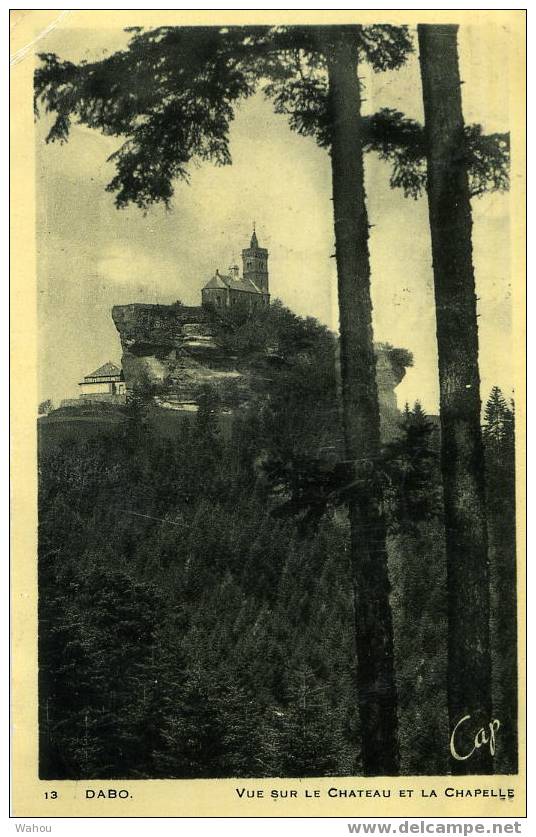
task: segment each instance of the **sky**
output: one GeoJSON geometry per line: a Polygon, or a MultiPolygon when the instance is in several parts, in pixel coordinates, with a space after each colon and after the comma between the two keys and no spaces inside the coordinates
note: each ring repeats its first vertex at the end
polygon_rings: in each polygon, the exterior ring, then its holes
{"type": "MultiPolygon", "coordinates": [[[[230,131],[231,166],[217,168],[208,163],[193,169],[190,184],[177,181],[172,208],[155,207],[144,213],[134,206],[118,211],[105,187],[115,172],[107,159],[120,142],[81,126],[74,126],[67,145],[44,143],[50,120],[45,116],[36,121],[36,174],[40,400],[76,397],[81,378],[108,360],[120,362],[121,346],[109,312],[114,304],[147,302],[199,304],[201,288],[214,272],[240,260],[241,248],[248,246],[254,219],[260,245],[269,249],[270,292],[301,316],[314,316],[336,331],[338,317],[329,155],[312,140],[291,132],[284,117],[273,113],[272,106],[260,93],[240,105],[230,131]]],[[[369,215],[374,339],[411,350],[415,363],[397,389],[398,406],[419,399],[429,413],[439,411],[432,264],[426,199],[412,200],[389,188],[389,166],[368,155],[365,163],[367,202],[369,215]]],[[[483,400],[495,383],[512,396],[512,353],[509,194],[495,194],[473,201],[473,247],[479,311],[480,364],[483,400]]],[[[508,31],[500,26],[488,31],[462,26],[458,37],[465,123],[480,122],[486,132],[508,131],[508,31]]],[[[411,117],[423,120],[418,60],[414,54],[401,71],[375,74],[363,68],[365,112],[393,106],[411,117]]],[[[120,30],[81,30],[64,25],[40,40],[39,49],[73,61],[98,59],[127,44],[128,36],[120,30]]]]}

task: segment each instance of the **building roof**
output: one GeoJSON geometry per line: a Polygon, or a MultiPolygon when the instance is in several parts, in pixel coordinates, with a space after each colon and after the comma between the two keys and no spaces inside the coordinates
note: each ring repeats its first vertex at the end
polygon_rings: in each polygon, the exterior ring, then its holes
{"type": "Polygon", "coordinates": [[[262,291],[250,279],[237,277],[229,275],[223,275],[218,272],[205,284],[203,290],[210,289],[222,289],[227,288],[253,294],[262,294],[262,291]]]}
{"type": "Polygon", "coordinates": [[[227,286],[223,280],[225,279],[217,271],[216,274],[204,285],[203,289],[225,289],[227,286]]]}
{"type": "Polygon", "coordinates": [[[228,287],[233,290],[256,294],[262,294],[262,292],[255,284],[252,280],[244,277],[240,278],[236,278],[232,276],[226,276],[224,279],[228,287]]]}
{"type": "Polygon", "coordinates": [[[93,372],[85,376],[84,375],[85,379],[92,378],[98,378],[119,377],[121,373],[121,369],[110,360],[93,372]]]}
{"type": "Polygon", "coordinates": [[[267,257],[268,253],[267,249],[259,246],[258,239],[254,228],[251,238],[249,248],[243,249],[242,252],[243,256],[262,256],[267,257]]]}

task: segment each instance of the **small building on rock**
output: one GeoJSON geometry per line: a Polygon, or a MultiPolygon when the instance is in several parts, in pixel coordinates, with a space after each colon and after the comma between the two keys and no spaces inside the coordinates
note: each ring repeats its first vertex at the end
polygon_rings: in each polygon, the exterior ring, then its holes
{"type": "Polygon", "coordinates": [[[91,373],[85,376],[83,380],[79,383],[80,389],[80,399],[89,401],[116,402],[120,402],[126,400],[126,385],[122,371],[114,362],[109,361],[91,373]]]}

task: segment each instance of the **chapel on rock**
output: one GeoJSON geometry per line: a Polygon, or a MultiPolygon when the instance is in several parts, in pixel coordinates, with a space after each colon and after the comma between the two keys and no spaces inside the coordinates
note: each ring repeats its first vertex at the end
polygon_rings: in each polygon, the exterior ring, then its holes
{"type": "Polygon", "coordinates": [[[268,306],[270,301],[268,267],[268,250],[259,246],[254,226],[249,248],[242,249],[243,275],[240,276],[238,265],[230,266],[228,274],[220,274],[219,269],[202,289],[202,305],[217,308],[228,308],[236,306],[247,307],[250,311],[261,306],[268,306]]]}

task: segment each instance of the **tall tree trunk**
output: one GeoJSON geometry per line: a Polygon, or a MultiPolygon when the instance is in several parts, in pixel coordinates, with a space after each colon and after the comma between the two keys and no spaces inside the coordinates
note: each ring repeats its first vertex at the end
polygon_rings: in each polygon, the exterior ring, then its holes
{"type": "Polygon", "coordinates": [[[399,767],[397,728],[397,698],[394,676],[392,619],[390,610],[385,527],[380,486],[374,472],[380,445],[380,420],[376,379],[376,364],[373,342],[368,241],[368,221],[365,201],[363,159],[361,147],[361,107],[358,77],[358,55],[355,37],[341,33],[326,51],[332,124],[331,158],[340,321],[340,338],[342,393],[346,450],[354,482],[363,482],[360,491],[349,503],[351,534],[351,556],[355,613],[355,636],[358,670],[358,697],[361,727],[364,775],[397,775],[399,767]]]}
{"type": "MultiPolygon", "coordinates": [[[[480,416],[481,411],[475,286],[472,259],[472,221],[467,171],[464,159],[464,131],[457,49],[457,25],[419,25],[418,30],[427,148],[429,218],[431,231],[436,310],[440,392],[441,451],[446,537],[448,600],[448,705],[451,734],[466,715],[471,716],[458,727],[455,750],[463,757],[474,747],[474,735],[481,726],[491,721],[491,666],[489,644],[489,567],[484,484],[484,462],[480,416]]],[[[451,771],[458,773],[488,773],[492,768],[489,746],[482,746],[462,762],[451,756],[451,771]]]]}

